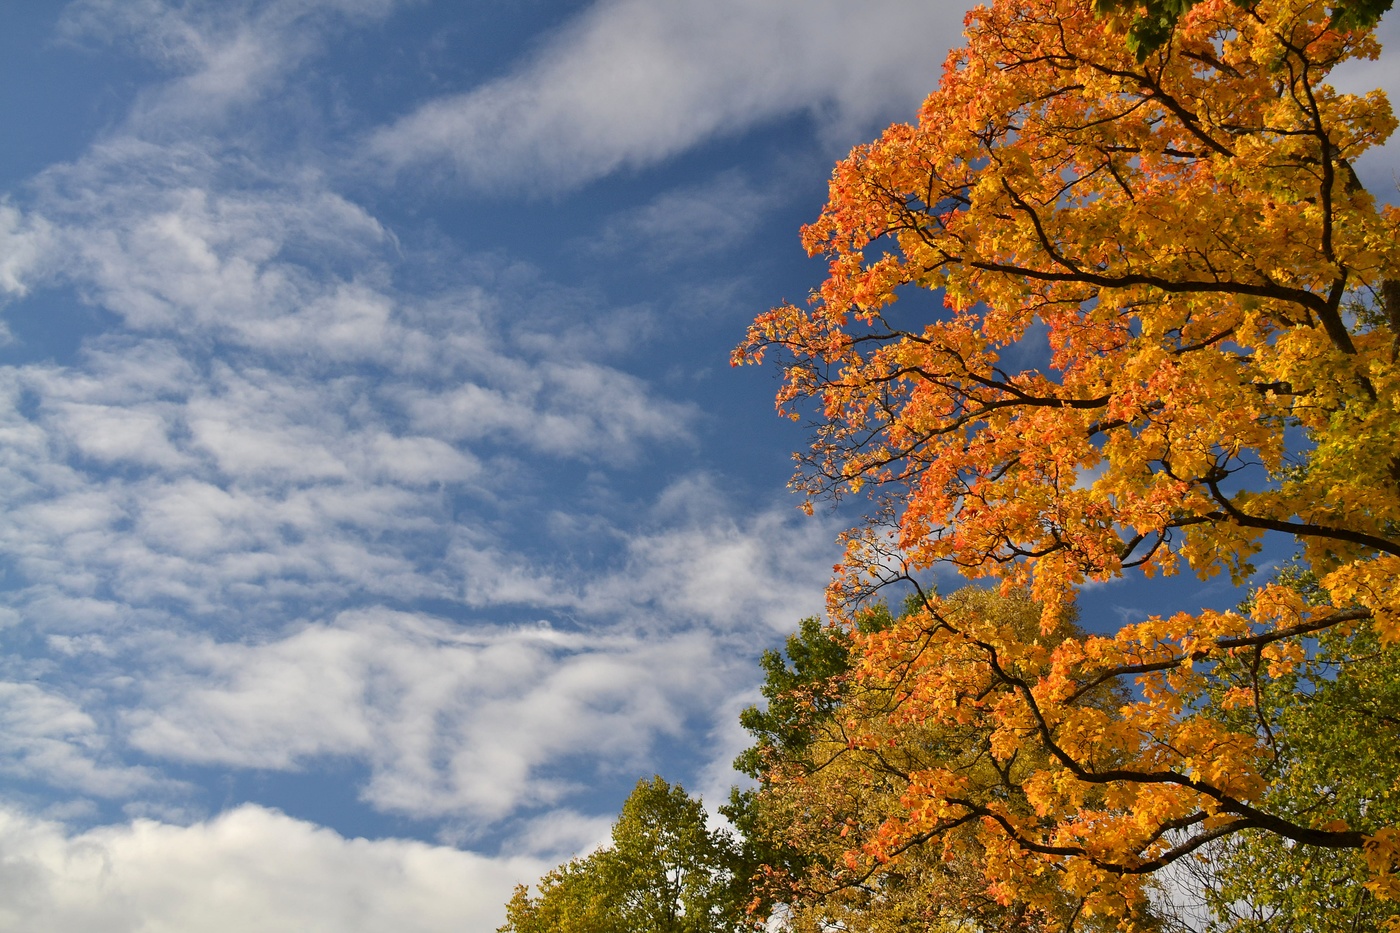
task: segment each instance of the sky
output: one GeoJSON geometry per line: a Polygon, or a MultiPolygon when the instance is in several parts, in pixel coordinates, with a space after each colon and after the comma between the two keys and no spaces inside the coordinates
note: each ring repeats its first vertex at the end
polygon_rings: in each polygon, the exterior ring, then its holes
{"type": "MultiPolygon", "coordinates": [[[[774,416],[775,370],[727,365],[754,314],[809,293],[823,269],[801,251],[796,230],[819,212],[832,162],[894,120],[911,119],[962,29],[963,5],[922,0],[512,0],[75,0],[13,0],[0,23],[0,452],[0,928],[15,932],[494,931],[513,886],[598,843],[636,780],[658,773],[717,804],[737,779],[729,764],[746,742],[736,715],[758,699],[758,657],[820,608],[839,533],[860,507],[802,515],[786,485],[805,431],[774,416]]],[[[1086,617],[1119,622],[1178,601],[1231,603],[1229,587],[1179,582],[1154,591],[1122,583],[1086,595],[1086,617]]],[[[1395,143],[1359,167],[1372,191],[1394,191],[1395,143]]],[[[1351,69],[1338,83],[1399,86],[1387,59],[1351,69]]]]}

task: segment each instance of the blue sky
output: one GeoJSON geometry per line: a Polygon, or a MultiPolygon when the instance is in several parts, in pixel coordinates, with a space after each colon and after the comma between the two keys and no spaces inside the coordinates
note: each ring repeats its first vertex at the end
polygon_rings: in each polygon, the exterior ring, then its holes
{"type": "MultiPolygon", "coordinates": [[[[774,371],[728,368],[728,354],[755,313],[808,292],[822,272],[797,246],[797,227],[818,212],[832,161],[892,120],[910,118],[958,36],[964,8],[925,0],[758,0],[463,3],[425,0],[20,1],[0,17],[0,388],[0,924],[15,931],[494,930],[512,885],[597,842],[636,779],[658,772],[717,803],[734,779],[738,710],[756,699],[757,656],[819,607],[837,532],[856,512],[801,515],[785,484],[804,431],[773,416],[774,371]]],[[[1085,613],[1116,621],[1166,604],[1234,601],[1224,587],[1145,590],[1122,584],[1087,595],[1085,613]]],[[[1360,167],[1372,190],[1393,192],[1394,144],[1360,167]]],[[[1356,86],[1397,82],[1385,61],[1348,73],[1356,86]]]]}

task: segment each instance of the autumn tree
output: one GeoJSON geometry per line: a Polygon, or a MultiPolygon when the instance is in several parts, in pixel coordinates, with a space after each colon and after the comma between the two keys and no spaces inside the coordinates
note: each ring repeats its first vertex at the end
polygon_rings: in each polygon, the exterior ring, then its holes
{"type": "Polygon", "coordinates": [[[538,893],[532,896],[527,885],[519,885],[507,905],[507,920],[497,933],[735,933],[751,928],[744,909],[743,883],[736,868],[737,850],[729,832],[709,829],[701,802],[688,796],[680,785],[671,785],[659,777],[638,782],[613,827],[611,844],[548,872],[536,885],[538,893]]]}
{"type": "MultiPolygon", "coordinates": [[[[1168,42],[1138,60],[1117,17],[1096,17],[1092,0],[1004,0],[969,14],[966,46],[953,52],[916,125],[896,125],[837,165],[825,210],[802,234],[808,251],[828,257],[830,274],[806,307],[782,306],[758,318],[736,360],[753,362],[776,352],[785,371],[778,406],[794,419],[815,411],[815,438],[795,481],[810,499],[870,489],[877,501],[869,523],[852,531],[831,595],[831,612],[847,617],[881,585],[914,585],[940,562],[1029,595],[1042,607],[1036,636],[928,594],[897,626],[856,639],[856,676],[876,684],[901,671],[901,714],[939,730],[978,718],[998,766],[1022,762],[1017,781],[1027,806],[975,794],[966,774],[944,764],[917,771],[894,816],[860,850],[877,861],[956,837],[969,837],[987,868],[987,891],[1005,904],[1030,897],[1048,872],[1089,911],[1134,923],[1152,874],[1219,841],[1264,836],[1300,853],[1353,851],[1365,866],[1366,890],[1378,900],[1400,895],[1396,858],[1400,832],[1385,808],[1327,806],[1325,784],[1296,782],[1297,799],[1278,791],[1306,769],[1306,742],[1284,748],[1281,691],[1305,689],[1321,645],[1393,647],[1400,631],[1400,210],[1378,206],[1351,166],[1396,126],[1384,94],[1341,95],[1325,79],[1338,62],[1380,54],[1371,31],[1335,21],[1325,2],[1203,0],[1184,9],[1168,42]],[[1257,588],[1247,612],[1209,610],[1146,619],[1094,636],[1058,633],[1079,586],[1128,574],[1223,573],[1244,584],[1267,538],[1295,545],[1320,598],[1279,583],[1257,588]],[[1096,698],[1113,683],[1127,691],[1121,708],[1107,711],[1096,698]],[[938,640],[933,656],[907,647],[938,640]]],[[[1400,746],[1395,722],[1374,721],[1383,745],[1400,746]]]]}
{"type": "MultiPolygon", "coordinates": [[[[855,631],[806,618],[781,652],[769,651],[762,657],[764,706],[747,708],[740,720],[756,740],[735,762],[758,786],[734,794],[727,809],[758,865],[752,900],[763,917],[777,909],[793,933],[842,927],[865,930],[1088,930],[1112,925],[1112,920],[1087,914],[1085,900],[1065,895],[1054,870],[1006,904],[988,894],[987,866],[975,833],[944,833],[933,846],[916,839],[893,858],[882,859],[879,837],[899,828],[913,775],[938,766],[967,775],[971,793],[985,801],[997,795],[1025,813],[1031,808],[1019,775],[1035,768],[1028,756],[999,767],[989,745],[995,723],[975,714],[943,726],[904,709],[903,686],[928,658],[962,664],[968,646],[941,633],[906,626],[905,663],[877,665],[878,679],[860,673],[859,659],[866,641],[905,622],[877,603],[857,615],[855,631]]],[[[1261,706],[1272,730],[1277,775],[1268,792],[1272,807],[1295,815],[1325,807],[1327,816],[1383,824],[1400,819],[1400,757],[1393,752],[1393,730],[1400,721],[1400,646],[1382,649],[1372,640],[1341,636],[1326,632],[1311,657],[1275,682],[1254,677],[1249,655],[1231,658],[1214,673],[1217,698],[1244,685],[1261,691],[1261,706]]],[[[1366,887],[1365,855],[1357,850],[1293,846],[1277,835],[1255,831],[1221,838],[1184,860],[1134,916],[1135,924],[1173,933],[1280,931],[1319,933],[1382,929],[1400,915],[1400,900],[1378,900],[1366,887]]],[[[1034,640],[1040,611],[1030,600],[967,588],[944,600],[944,612],[983,616],[1034,640]]],[[[1112,718],[1123,705],[1122,689],[1101,685],[1097,707],[1112,718]]],[[[1315,602],[1317,586],[1290,567],[1280,580],[1315,602]]],[[[1258,715],[1253,709],[1217,702],[1212,714],[1232,719],[1258,715]]],[[[1066,623],[1048,639],[1083,633],[1066,623]]]]}
{"type": "MultiPolygon", "coordinates": [[[[920,834],[904,837],[906,795],[919,792],[920,775],[938,767],[954,770],[968,778],[968,794],[982,800],[1000,799],[1025,812],[1030,808],[1020,778],[1033,766],[1030,756],[1004,761],[991,752],[992,722],[973,715],[949,724],[907,714],[906,667],[891,665],[878,677],[860,676],[858,644],[902,625],[881,603],[859,613],[855,632],[806,620],[787,644],[786,658],[772,651],[764,655],[766,707],[747,709],[741,720],[757,741],[735,764],[755,779],[758,788],[736,796],[729,809],[750,844],[770,854],[755,882],[756,901],[765,915],[775,907],[791,933],[840,929],[869,931],[1026,931],[1110,928],[1113,923],[1085,915],[1085,899],[1063,889],[1053,871],[1008,899],[988,891],[983,849],[970,819],[927,846],[920,834]],[[884,838],[900,839],[891,850],[884,838]]],[[[985,616],[1029,639],[1050,639],[1079,633],[1069,622],[1042,637],[1039,608],[1028,599],[968,587],[944,602],[949,611],[985,616]]],[[[913,654],[967,653],[967,646],[938,633],[905,646],[913,654]]],[[[1098,690],[1100,707],[1112,710],[1122,698],[1111,685],[1098,690]]]]}

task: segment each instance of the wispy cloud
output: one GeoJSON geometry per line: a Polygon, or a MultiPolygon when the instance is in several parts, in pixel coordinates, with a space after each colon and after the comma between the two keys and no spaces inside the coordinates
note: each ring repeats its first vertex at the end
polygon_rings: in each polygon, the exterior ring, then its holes
{"type": "Polygon", "coordinates": [[[468,185],[488,189],[559,191],[623,169],[648,166],[714,137],[745,130],[760,122],[791,114],[811,113],[831,132],[844,138],[874,120],[911,111],[936,80],[944,53],[960,36],[962,9],[952,5],[901,0],[884,0],[855,4],[833,0],[718,0],[700,5],[641,0],[603,0],[562,28],[526,66],[461,95],[433,100],[372,136],[371,151],[392,167],[447,165],[468,185]]]}
{"type": "Polygon", "coordinates": [[[680,479],[654,503],[621,493],[615,483],[659,450],[692,444],[698,413],[638,377],[565,351],[511,304],[507,286],[462,280],[425,295],[393,285],[392,250],[380,225],[363,209],[305,180],[228,190],[228,178],[206,155],[117,139],[41,180],[31,210],[49,229],[35,263],[122,322],[69,360],[0,368],[5,454],[0,460],[1,542],[19,577],[6,599],[30,630],[63,643],[91,671],[141,670],[140,689],[98,686],[61,667],[48,676],[54,685],[86,683],[81,706],[33,706],[54,715],[27,755],[27,773],[95,793],[74,774],[88,731],[101,735],[115,761],[132,749],[152,760],[296,771],[333,756],[366,764],[365,802],[382,811],[489,822],[560,801],[585,785],[557,775],[557,761],[587,758],[593,767],[644,767],[658,741],[708,721],[749,669],[726,645],[734,633],[780,632],[820,589],[810,560],[830,549],[831,529],[779,508],[737,518],[712,479],[680,479]],[[593,470],[604,496],[636,503],[630,519],[517,504],[538,463],[593,470]],[[493,612],[551,612],[571,630],[495,628],[493,612]],[[423,600],[454,607],[464,622],[390,608],[423,600]],[[102,729],[82,717],[99,706],[110,713],[102,729]],[[164,176],[147,169],[160,157],[177,166],[164,176]],[[569,559],[546,556],[542,536],[569,559]]]}
{"type": "MultiPolygon", "coordinates": [[[[800,615],[820,612],[824,570],[831,565],[837,528],[832,521],[801,520],[795,510],[776,505],[742,518],[735,515],[714,478],[704,474],[681,475],[664,490],[639,528],[589,525],[579,532],[591,538],[610,537],[622,544],[616,565],[604,573],[586,573],[564,561],[540,561],[494,547],[467,533],[456,538],[448,560],[463,569],[465,599],[475,607],[511,603],[577,613],[587,619],[646,620],[646,628],[664,630],[702,625],[708,631],[764,638],[789,630],[800,615]]],[[[558,528],[557,541],[566,542],[570,537],[567,529],[558,528]]]]}
{"type": "Polygon", "coordinates": [[[627,253],[639,255],[651,265],[669,265],[706,258],[742,247],[751,240],[764,214],[783,201],[784,193],[776,190],[760,190],[754,183],[735,172],[727,172],[705,183],[666,191],[642,206],[623,211],[609,219],[597,235],[582,243],[584,249],[593,254],[611,256],[627,253]]]}
{"type": "Polygon", "coordinates": [[[382,228],[365,210],[316,183],[231,176],[204,150],[154,145],[123,136],[40,178],[27,218],[5,213],[12,230],[28,230],[41,282],[70,284],[89,302],[117,315],[124,327],[88,344],[68,364],[37,363],[0,371],[0,388],[9,402],[0,418],[10,444],[0,462],[8,517],[0,536],[29,585],[12,595],[35,620],[67,630],[70,616],[95,600],[120,616],[155,606],[270,621],[314,600],[448,598],[461,586],[439,559],[464,526],[490,538],[491,526],[473,522],[473,504],[489,503],[521,478],[520,456],[612,466],[633,462],[647,449],[690,443],[696,412],[619,369],[566,354],[534,333],[508,291],[493,294],[467,277],[427,295],[391,285],[394,251],[382,228]]]}
{"type": "MultiPolygon", "coordinates": [[[[405,257],[389,223],[336,184],[348,176],[321,151],[260,159],[259,139],[277,94],[346,22],[389,15],[389,0],[249,0],[225,5],[81,0],[66,17],[73,40],[133,48],[164,73],[86,153],[50,168],[0,205],[0,293],[8,308],[44,292],[45,313],[86,333],[76,349],[16,353],[0,368],[0,636],[10,657],[0,680],[0,771],[10,780],[52,789],[50,803],[72,813],[125,804],[128,813],[199,811],[208,802],[167,776],[188,766],[310,772],[328,760],[353,761],[366,777],[356,791],[376,811],[432,820],[444,836],[471,842],[516,820],[521,828],[505,848],[520,854],[568,852],[595,842],[606,826],[582,801],[592,785],[656,768],[659,746],[711,737],[727,757],[734,739],[716,717],[730,718],[753,675],[752,657],[802,615],[817,609],[834,530],[799,518],[786,502],[742,511],[692,459],[710,415],[652,381],[627,355],[642,352],[665,322],[645,303],[621,305],[506,254],[405,257]]],[[[754,121],[809,109],[833,126],[914,100],[923,83],[884,57],[913,54],[836,4],[723,2],[717,9],[619,0],[594,7],[556,36],[545,55],[465,98],[432,106],[403,124],[401,165],[443,157],[415,134],[432,109],[522,107],[522,124],[499,137],[471,136],[461,169],[477,183],[521,183],[558,170],[545,188],[645,164],[754,121]]],[[[510,881],[535,875],[533,859],[499,862],[411,843],[349,840],[259,807],[243,807],[204,824],[135,822],[78,835],[13,811],[0,811],[0,923],[20,930],[221,930],[219,891],[240,897],[240,928],[414,929],[495,921],[510,881]]],[[[612,217],[593,256],[629,253],[682,269],[685,259],[740,242],[777,199],[746,174],[659,194],[641,207],[612,217]]],[[[921,23],[950,18],[891,3],[921,23]]]]}
{"type": "Polygon", "coordinates": [[[520,449],[550,455],[600,457],[612,462],[632,461],[640,444],[685,441],[696,415],[692,407],[656,398],[641,380],[611,368],[583,362],[562,363],[547,361],[532,364],[519,359],[494,361],[495,385],[468,384],[445,392],[403,392],[400,397],[413,427],[456,441],[473,441],[488,438],[520,445],[520,449]]]}
{"type": "Polygon", "coordinates": [[[123,47],[170,73],[169,80],[150,86],[134,105],[123,129],[150,138],[174,138],[194,126],[213,127],[277,90],[295,67],[322,48],[330,19],[362,22],[384,17],[405,0],[226,0],[217,4],[187,4],[153,0],[77,0],[65,7],[59,32],[70,41],[83,44],[115,44],[123,47]]]}
{"type": "MultiPolygon", "coordinates": [[[[464,600],[482,607],[529,606],[565,615],[572,627],[471,625],[374,606],[343,611],[333,618],[225,637],[184,632],[173,620],[161,622],[160,607],[182,596],[207,611],[241,604],[245,616],[274,618],[293,584],[282,577],[315,572],[293,562],[237,556],[238,535],[200,527],[200,504],[155,505],[156,522],[169,521],[190,569],[170,582],[174,564],[153,562],[145,574],[132,570],[105,612],[94,614],[75,589],[96,587],[90,575],[102,572],[94,552],[52,560],[57,570],[88,563],[88,579],[57,600],[53,581],[30,588],[30,616],[52,616],[45,624],[90,671],[110,671],[85,687],[89,701],[99,700],[113,723],[100,733],[73,703],[56,710],[41,739],[54,748],[90,733],[158,760],[276,770],[302,770],[331,757],[361,760],[370,771],[363,798],[377,809],[420,817],[491,823],[523,810],[556,804],[594,777],[619,769],[645,770],[659,739],[720,728],[714,717],[751,676],[752,652],[790,628],[796,615],[819,611],[817,568],[829,562],[830,527],[796,522],[790,514],[766,513],[742,522],[721,516],[710,484],[699,478],[673,488],[652,513],[661,527],[635,534],[610,530],[627,544],[620,559],[591,583],[579,582],[585,567],[540,567],[511,552],[447,552],[446,563],[462,560],[464,600]],[[216,578],[232,571],[253,565],[268,578],[249,593],[216,578]],[[130,618],[134,612],[146,620],[139,626],[114,626],[110,617],[130,618]],[[563,780],[552,766],[573,759],[573,776],[563,780]],[[120,673],[140,669],[138,684],[120,673]]],[[[83,537],[93,520],[71,503],[76,519],[50,514],[66,537],[83,537]]],[[[345,578],[391,577],[394,565],[364,568],[352,551],[345,578]]],[[[73,768],[52,758],[57,783],[73,768]]],[[[217,496],[217,491],[192,486],[187,494],[217,496]]],[[[44,760],[25,766],[42,779],[44,760]]]]}
{"type": "Polygon", "coordinates": [[[51,233],[50,226],[44,219],[25,215],[9,204],[0,203],[0,293],[21,297],[28,292],[29,286],[26,281],[40,260],[51,247],[49,240],[51,233]]]}

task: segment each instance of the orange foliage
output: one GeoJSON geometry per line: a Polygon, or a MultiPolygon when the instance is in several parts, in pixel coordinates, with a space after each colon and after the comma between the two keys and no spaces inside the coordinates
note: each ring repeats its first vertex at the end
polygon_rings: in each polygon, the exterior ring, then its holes
{"type": "MultiPolygon", "coordinates": [[[[1400,210],[1378,207],[1350,166],[1396,127],[1384,94],[1340,95],[1325,80],[1338,61],[1380,54],[1370,33],[1332,29],[1324,2],[1203,0],[1182,19],[1171,42],[1139,64],[1113,22],[1095,19],[1090,0],[1003,0],[969,14],[966,47],[953,52],[916,125],[896,125],[837,165],[822,216],[802,231],[808,252],[829,258],[828,276],[807,307],[781,306],[757,318],[736,363],[777,353],[785,373],[779,410],[797,416],[815,404],[817,431],[795,482],[810,498],[873,488],[880,504],[868,525],[853,531],[831,595],[838,615],[879,585],[947,563],[1013,590],[1025,587],[1043,607],[1042,634],[1054,632],[1082,585],[1132,572],[1246,576],[1266,534],[1295,540],[1327,603],[1313,606],[1282,585],[1256,592],[1251,614],[1208,612],[1149,619],[1104,637],[1030,638],[965,613],[952,617],[935,597],[893,629],[860,639],[861,676],[883,682],[898,670],[909,697],[900,714],[952,725],[972,709],[993,724],[990,752],[1004,762],[1033,746],[1045,762],[1025,778],[1026,812],[958,797],[956,774],[927,774],[906,794],[907,820],[864,844],[889,850],[975,814],[1000,896],[1053,865],[1065,884],[1110,914],[1136,901],[1143,876],[1215,838],[1254,827],[1309,845],[1369,849],[1379,895],[1394,890],[1394,834],[1367,836],[1344,825],[1309,826],[1257,808],[1272,754],[1267,722],[1244,732],[1209,714],[1207,669],[1226,657],[1252,658],[1256,676],[1282,677],[1305,658],[1304,638],[1338,626],[1372,626],[1384,645],[1400,638],[1400,210]],[[1133,687],[1118,716],[1084,701],[1100,684],[1133,687]],[[906,646],[937,633],[941,650],[910,655],[906,646]]],[[[1217,699],[1225,710],[1250,707],[1247,688],[1217,699]]]]}

